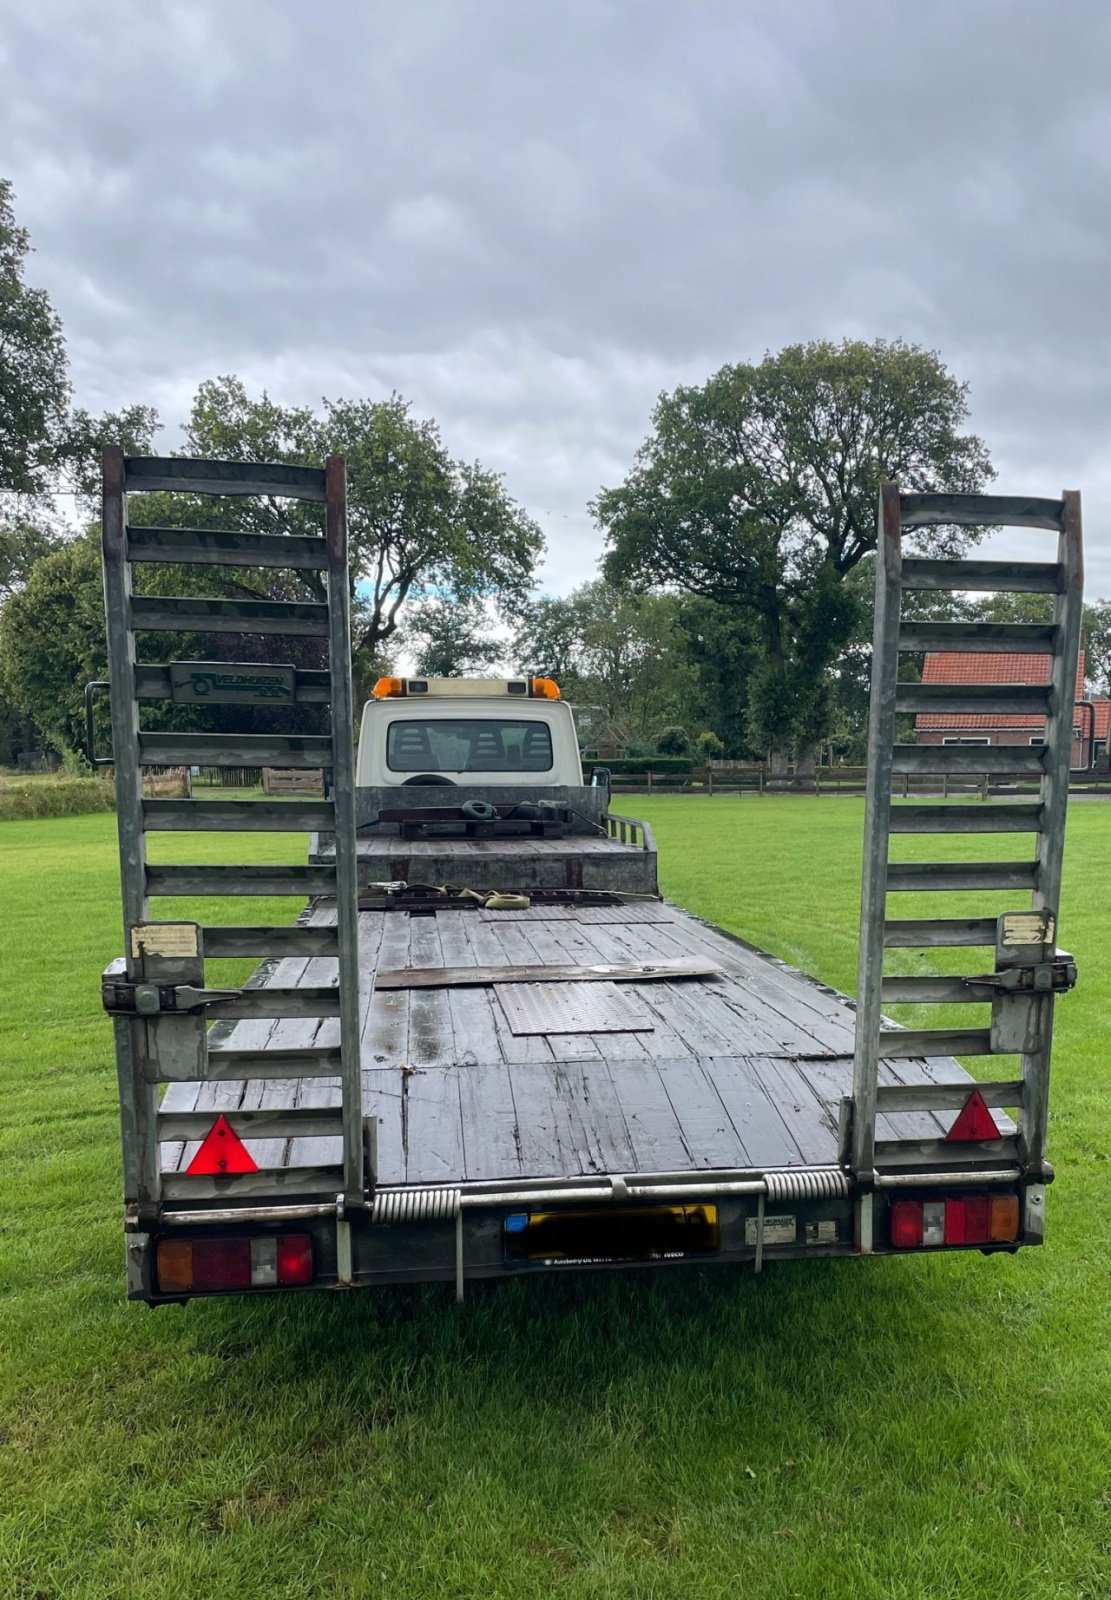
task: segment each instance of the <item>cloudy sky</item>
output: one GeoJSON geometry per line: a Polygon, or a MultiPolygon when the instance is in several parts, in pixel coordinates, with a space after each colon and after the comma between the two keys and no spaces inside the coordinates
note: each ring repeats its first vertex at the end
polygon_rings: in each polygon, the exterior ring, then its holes
{"type": "Polygon", "coordinates": [[[1106,448],[1111,412],[1111,6],[1100,0],[341,0],[2,0],[0,7],[0,170],[15,180],[18,212],[38,247],[30,275],[48,288],[66,324],[78,401],[94,409],[144,400],[179,421],[199,380],[230,371],[287,403],[399,391],[440,422],[451,451],[494,465],[547,531],[546,587],[559,592],[591,574],[600,546],[584,506],[598,487],[623,477],[659,391],[788,342],[819,337],[902,337],[934,347],[971,387],[974,425],[989,441],[1003,491],[1085,491],[1090,594],[1111,593],[1111,465],[1106,448]]]}

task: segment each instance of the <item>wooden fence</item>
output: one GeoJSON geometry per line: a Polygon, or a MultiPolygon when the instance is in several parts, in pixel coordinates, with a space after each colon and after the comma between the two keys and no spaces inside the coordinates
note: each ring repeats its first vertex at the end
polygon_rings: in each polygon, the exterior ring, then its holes
{"type": "MultiPolygon", "coordinates": [[[[731,793],[776,793],[861,795],[867,791],[867,769],[863,767],[823,767],[808,775],[771,776],[765,768],[753,764],[719,765],[695,768],[688,774],[659,773],[613,774],[611,791],[615,793],[695,793],[707,795],[731,793]]],[[[892,782],[895,797],[940,797],[976,796],[985,800],[993,797],[1036,792],[1037,782],[988,771],[980,774],[940,772],[898,775],[892,782]]],[[[1111,794],[1111,772],[1099,772],[1075,771],[1070,778],[1070,794],[1111,794]]]]}

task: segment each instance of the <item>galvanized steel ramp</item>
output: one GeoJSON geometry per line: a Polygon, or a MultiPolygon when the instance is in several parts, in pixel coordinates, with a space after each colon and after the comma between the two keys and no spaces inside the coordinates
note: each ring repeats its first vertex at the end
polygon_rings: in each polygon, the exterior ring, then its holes
{"type": "Polygon", "coordinates": [[[910,1174],[959,1178],[973,1169],[1038,1184],[1051,1175],[1045,1163],[1048,1082],[1055,994],[1073,983],[1076,969],[1056,944],[1083,588],[1080,498],[1070,491],[1057,500],[969,495],[903,494],[888,484],[881,493],[871,700],[854,1083],[845,1110],[852,1124],[848,1141],[854,1178],[864,1191],[910,1174]],[[984,749],[899,743],[896,720],[904,713],[1021,713],[1045,715],[1044,743],[984,749]],[[1044,528],[1054,539],[1047,561],[937,560],[904,554],[903,533],[933,525],[1044,528]],[[883,1083],[883,1065],[940,1054],[1016,1057],[1018,1073],[978,1084],[980,1099],[958,1142],[952,1125],[968,1091],[947,1086],[906,1091],[883,1083]],[[910,652],[1041,653],[1049,662],[1045,684],[901,682],[899,664],[910,652]],[[1048,613],[1045,621],[1004,623],[914,621],[903,616],[908,592],[949,590],[1045,594],[1048,613]],[[893,779],[923,771],[980,772],[986,766],[1035,792],[993,801],[892,803],[893,779]],[[892,861],[891,836],[1029,835],[1033,843],[1005,859],[969,860],[965,851],[934,861],[892,861]],[[884,1006],[908,1003],[924,1007],[977,1004],[990,1007],[990,1025],[895,1028],[883,1016],[884,1006]],[[885,954],[893,950],[937,951],[966,948],[989,952],[969,958],[962,971],[901,975],[884,972],[885,954]],[[926,1141],[877,1131],[877,1114],[923,1110],[943,1114],[947,1138],[926,1141]],[[889,895],[960,893],[960,916],[892,914],[889,895]],[[965,897],[1015,895],[1016,910],[986,915],[965,897]],[[1018,1129],[996,1109],[1016,1108],[1018,1129]]]}
{"type": "Polygon", "coordinates": [[[103,1001],[116,1020],[126,1196],[131,1228],[154,1226],[167,1203],[317,1196],[326,1204],[359,1208],[370,1201],[371,1167],[364,1144],[359,1047],[361,1017],[356,882],[345,471],[342,459],[331,457],[324,468],[126,457],[110,448],[104,458],[103,559],[126,954],[104,974],[103,1001]],[[307,865],[159,865],[146,860],[150,831],[303,831],[327,829],[337,842],[331,863],[307,865]],[[207,527],[137,527],[128,521],[128,496],[149,491],[301,502],[320,508],[318,532],[266,533],[207,527]],[[159,766],[265,766],[326,769],[330,798],[265,801],[148,798],[143,795],[143,770],[159,766]],[[312,575],[322,599],[297,602],[136,594],[131,580],[136,565],[149,563],[277,570],[312,575]],[[146,632],[299,636],[321,640],[327,669],[232,661],[137,662],[136,637],[146,632]],[[331,895],[332,916],[312,926],[209,926],[151,918],[152,896],[307,895],[331,895]],[[320,706],[328,725],[322,734],[153,731],[142,726],[140,708],[148,702],[240,708],[320,706]],[[267,957],[266,978],[240,991],[205,988],[206,958],[267,957]],[[253,1154],[244,1150],[235,1124],[245,1107],[259,1108],[277,1085],[281,1090],[261,1125],[253,1154]],[[285,1157],[291,1143],[328,1136],[326,1155],[290,1174],[285,1157]],[[207,1142],[202,1157],[168,1165],[161,1150],[199,1138],[207,1142]],[[214,1019],[235,1020],[234,1043],[213,1029],[214,1019]],[[160,1088],[166,1084],[189,1085],[184,1097],[172,1091],[160,1106],[160,1088]],[[281,1049],[264,1051],[281,1018],[281,1049]],[[214,1128],[215,1115],[237,1113],[214,1128]]]}

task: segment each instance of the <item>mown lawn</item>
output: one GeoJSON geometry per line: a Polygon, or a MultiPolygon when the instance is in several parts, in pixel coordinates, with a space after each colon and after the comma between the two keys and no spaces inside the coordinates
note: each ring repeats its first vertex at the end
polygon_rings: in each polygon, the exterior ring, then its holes
{"type": "MultiPolygon", "coordinates": [[[[1111,1591],[1111,1120],[1109,1108],[1111,805],[1083,802],[1073,807],[1063,937],[1081,961],[1081,987],[1059,1007],[1047,1247],[1015,1256],[818,1263],[769,1270],[759,1279],[708,1269],[473,1286],[461,1311],[444,1290],[207,1303],[151,1312],[123,1301],[114,1071],[96,979],[120,943],[112,816],[0,824],[0,1063],[0,1595],[17,1600],[82,1600],[95,1596],[321,1600],[415,1596],[659,1600],[965,1597],[1104,1599],[1111,1591]]],[[[697,911],[845,988],[853,984],[861,808],[851,799],[679,797],[622,802],[656,825],[667,892],[697,911]]],[[[303,841],[275,835],[250,843],[253,860],[298,859],[303,841]]],[[[180,860],[224,847],[210,838],[187,844],[180,860]]],[[[275,909],[239,902],[227,921],[275,909]]]]}

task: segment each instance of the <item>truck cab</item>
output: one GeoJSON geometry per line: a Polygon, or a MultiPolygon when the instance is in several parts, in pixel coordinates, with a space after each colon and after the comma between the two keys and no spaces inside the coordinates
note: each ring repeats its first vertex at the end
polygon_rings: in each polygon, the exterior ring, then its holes
{"type": "Polygon", "coordinates": [[[582,770],[572,712],[552,679],[540,677],[501,679],[380,677],[362,715],[357,764],[357,784],[361,787],[512,787],[547,788],[582,785],[582,770]]]}

